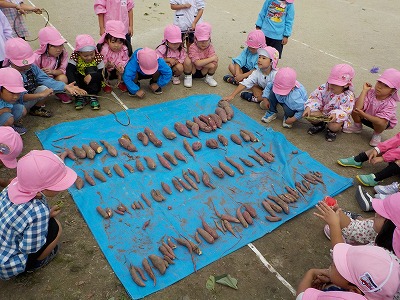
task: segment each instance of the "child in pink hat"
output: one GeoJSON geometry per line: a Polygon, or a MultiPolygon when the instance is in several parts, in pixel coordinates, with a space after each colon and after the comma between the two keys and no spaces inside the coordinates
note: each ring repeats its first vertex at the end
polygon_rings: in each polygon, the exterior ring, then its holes
{"type": "Polygon", "coordinates": [[[266,47],[265,38],[263,32],[260,30],[254,29],[248,34],[247,39],[245,43],[246,47],[240,54],[240,55],[232,59],[232,63],[229,64],[228,69],[232,75],[225,75],[223,78],[224,81],[230,83],[234,85],[238,85],[241,81],[250,76],[252,72],[256,69],[258,60],[258,56],[257,49],[266,47]]]}
{"type": "MultiPolygon", "coordinates": [[[[66,68],[68,60],[68,54],[63,44],[67,42],[61,35],[57,29],[53,27],[48,26],[41,29],[38,34],[40,44],[40,48],[35,51],[36,58],[34,63],[43,71],[50,77],[67,84],[68,80],[66,76],[66,68]]],[[[71,98],[65,93],[55,93],[56,97],[60,99],[62,103],[67,104],[72,102],[71,98]]]]}
{"type": "Polygon", "coordinates": [[[0,228],[9,228],[0,232],[2,243],[0,249],[0,279],[6,280],[25,272],[31,272],[48,264],[57,253],[61,230],[61,225],[55,218],[60,212],[60,208],[56,205],[50,208],[47,202],[46,197],[54,197],[71,186],[75,182],[77,175],[74,171],[65,165],[60,158],[50,151],[46,150],[33,150],[19,160],[17,164],[17,177],[13,179],[9,186],[2,191],[0,197],[0,228]]]}
{"type": "Polygon", "coordinates": [[[374,147],[382,141],[381,134],[384,130],[394,128],[397,123],[397,116],[396,109],[399,98],[397,92],[400,87],[400,71],[393,69],[386,69],[377,80],[374,89],[370,83],[364,83],[362,92],[356,100],[355,106],[352,115],[353,123],[350,127],[343,128],[343,132],[348,133],[361,133],[363,124],[373,129],[374,131],[369,144],[374,147]]]}
{"type": "MultiPolygon", "coordinates": [[[[15,130],[8,126],[0,126],[0,164],[2,164],[7,168],[14,169],[17,165],[17,158],[20,154],[23,148],[23,142],[20,136],[15,130]]],[[[0,187],[5,188],[11,181],[11,179],[6,178],[0,177],[0,187]]]]}
{"type": "Polygon", "coordinates": [[[268,46],[266,47],[257,49],[257,53],[258,57],[257,62],[257,67],[248,78],[246,78],[242,81],[239,84],[236,88],[230,95],[223,98],[225,100],[230,101],[238,94],[242,91],[246,89],[251,90],[251,92],[242,92],[240,96],[243,99],[249,102],[256,102],[261,104],[263,91],[267,84],[273,81],[276,75],[278,69],[277,66],[279,58],[279,54],[277,50],[272,47],[268,46]]]}
{"type": "Polygon", "coordinates": [[[329,118],[329,122],[311,120],[310,123],[313,125],[308,129],[307,133],[311,135],[317,134],[325,129],[327,123],[327,130],[325,136],[326,141],[331,142],[335,141],[337,133],[343,128],[347,128],[350,124],[349,118],[353,109],[355,102],[355,97],[353,91],[353,85],[352,81],[355,74],[354,68],[347,64],[340,64],[333,67],[328,78],[327,83],[320,85],[315,91],[311,93],[305,104],[304,117],[324,117],[329,118]]]}
{"type": "Polygon", "coordinates": [[[171,81],[172,75],[172,70],[164,60],[164,59],[158,56],[155,50],[146,47],[144,48],[139,48],[135,50],[127,64],[123,75],[123,79],[129,91],[129,96],[136,97],[141,99],[145,97],[145,92],[141,87],[140,80],[145,79],[150,79],[150,83],[149,86],[152,92],[157,95],[162,93],[162,87],[166,86],[171,81]]]}
{"type": "Polygon", "coordinates": [[[86,104],[90,103],[91,109],[94,110],[100,110],[100,105],[96,95],[100,92],[102,85],[103,78],[102,71],[105,66],[102,55],[97,51],[94,39],[90,35],[84,34],[76,36],[75,45],[75,49],[69,59],[66,71],[68,81],[72,83],[76,83],[78,87],[85,91],[90,96],[77,95],[75,98],[75,110],[82,110],[86,104]]]}
{"type": "Polygon", "coordinates": [[[213,87],[217,86],[217,83],[213,77],[213,76],[217,69],[218,65],[218,57],[215,52],[214,48],[211,42],[211,24],[204,22],[203,23],[197,24],[194,35],[195,39],[194,43],[189,47],[188,54],[192,65],[192,69],[190,73],[185,73],[184,86],[190,88],[192,85],[192,77],[197,78],[204,78],[204,80],[209,86],[213,87]]]}
{"type": "Polygon", "coordinates": [[[179,27],[175,25],[168,25],[164,30],[164,38],[162,42],[156,49],[158,56],[163,58],[167,64],[171,67],[173,73],[172,82],[175,86],[176,85],[180,84],[180,76],[184,73],[190,73],[192,68],[190,59],[188,58],[187,53],[183,45],[182,40],[181,31],[179,27]]]}
{"type": "MultiPolygon", "coordinates": [[[[128,61],[131,54],[132,50],[125,37],[126,34],[124,25],[121,21],[111,20],[107,21],[105,31],[98,42],[97,49],[103,57],[103,60],[106,68],[105,77],[109,79],[118,79],[118,87],[122,92],[126,92],[127,90],[126,86],[122,80],[122,76],[125,66],[128,61]]],[[[106,80],[106,84],[102,90],[106,93],[112,93],[112,88],[106,80]]]]}

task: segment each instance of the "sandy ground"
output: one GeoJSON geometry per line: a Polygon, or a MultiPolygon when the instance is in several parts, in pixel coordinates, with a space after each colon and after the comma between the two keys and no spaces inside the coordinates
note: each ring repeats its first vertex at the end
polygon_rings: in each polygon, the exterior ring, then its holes
{"type": "MultiPolygon", "coordinates": [[[[284,50],[279,66],[290,66],[297,70],[299,80],[309,93],[325,81],[333,65],[346,62],[352,64],[356,71],[355,84],[356,96],[360,93],[363,82],[368,81],[374,83],[378,75],[368,72],[375,65],[382,70],[391,67],[399,69],[398,50],[400,46],[396,24],[400,21],[400,1],[388,0],[378,5],[374,0],[325,0],[315,1],[305,0],[295,2],[296,14],[293,34],[284,50]]],[[[64,211],[60,218],[64,231],[60,254],[50,265],[35,274],[0,283],[1,299],[129,299],[125,290],[113,273],[69,195],[65,193],[61,195],[65,204],[64,211]]],[[[294,299],[290,289],[284,285],[264,266],[256,255],[246,246],[173,285],[146,298],[151,299],[294,299]],[[213,294],[205,288],[207,277],[227,272],[239,280],[238,291],[218,286],[213,294]]],[[[187,96],[193,94],[216,93],[222,96],[229,94],[234,87],[221,81],[231,57],[238,55],[249,31],[253,28],[263,1],[214,0],[207,2],[204,19],[213,25],[212,39],[220,60],[220,66],[216,74],[219,85],[215,88],[208,87],[203,81],[196,80],[192,89],[186,89],[182,86],[167,86],[159,97],[151,94],[144,100],[131,99],[125,94],[115,93],[131,109],[187,96]]],[[[329,252],[330,243],[322,233],[323,223],[314,216],[311,210],[286,223],[273,232],[253,243],[265,258],[294,290],[306,270],[312,267],[327,267],[330,261],[329,252]]],[[[325,142],[323,135],[312,136],[306,135],[307,123],[302,121],[290,130],[281,128],[281,115],[270,125],[273,129],[284,133],[287,139],[339,174],[353,178],[358,173],[370,173],[378,167],[367,166],[362,170],[343,169],[336,164],[337,159],[358,153],[369,148],[368,143],[372,132],[369,128],[359,135],[340,134],[334,143],[325,142]]],[[[33,0],[36,6],[46,8],[50,16],[50,21],[73,46],[76,34],[87,33],[98,39],[97,17],[93,13],[93,1],[71,0],[67,1],[33,0]]],[[[173,14],[167,1],[159,2],[137,0],[135,10],[135,34],[132,47],[156,47],[162,39],[163,28],[172,21],[173,14]]],[[[73,105],[61,105],[51,98],[47,106],[55,113],[53,118],[26,117],[25,123],[30,131],[23,137],[25,145],[24,153],[42,147],[33,133],[61,122],[108,114],[107,109],[120,110],[119,106],[109,101],[102,101],[102,110],[94,113],[88,109],[76,112],[73,105]]],[[[354,186],[337,196],[340,206],[347,210],[360,211],[354,199],[354,186]]],[[[256,106],[237,98],[232,103],[258,122],[264,112],[256,106]]],[[[41,16],[29,15],[27,19],[33,38],[45,23],[41,16]]],[[[397,132],[397,128],[384,134],[384,138],[389,138],[397,132]]],[[[14,174],[1,168],[2,174],[14,174]]],[[[35,49],[38,44],[35,40],[32,45],[35,49]]]]}

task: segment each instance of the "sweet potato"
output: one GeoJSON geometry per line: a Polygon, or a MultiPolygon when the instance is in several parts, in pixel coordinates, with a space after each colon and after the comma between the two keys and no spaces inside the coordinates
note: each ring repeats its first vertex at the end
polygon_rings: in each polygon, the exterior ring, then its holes
{"type": "Polygon", "coordinates": [[[214,184],[213,186],[210,180],[210,177],[208,173],[202,169],[201,168],[202,174],[202,180],[203,184],[207,187],[209,187],[213,189],[215,189],[215,188],[214,184]]]}
{"type": "Polygon", "coordinates": [[[257,137],[251,132],[248,130],[243,129],[240,131],[242,131],[247,134],[250,138],[250,141],[253,142],[257,142],[259,141],[257,137]]]}
{"type": "Polygon", "coordinates": [[[97,205],[96,210],[104,219],[108,219],[109,217],[109,216],[103,208],[99,206],[98,207],[97,205]]]}
{"type": "Polygon", "coordinates": [[[187,163],[187,158],[178,150],[174,150],[174,155],[178,160],[183,161],[186,163],[187,163]]]}
{"type": "Polygon", "coordinates": [[[151,220],[150,219],[146,221],[145,222],[142,227],[142,230],[145,230],[150,224],[151,220]]]}
{"type": "Polygon", "coordinates": [[[254,165],[252,162],[246,159],[239,157],[239,158],[245,165],[249,167],[253,167],[254,165]]]}
{"type": "Polygon", "coordinates": [[[263,200],[268,203],[273,210],[274,212],[281,213],[283,210],[280,206],[268,199],[263,200]]]}
{"type": "Polygon", "coordinates": [[[218,164],[219,162],[219,167],[228,175],[232,177],[236,174],[235,173],[230,167],[219,161],[218,164]]]}
{"type": "Polygon", "coordinates": [[[185,122],[187,128],[190,129],[191,129],[194,124],[198,124],[190,120],[186,120],[186,124],[185,122]]]}
{"type": "Polygon", "coordinates": [[[150,128],[146,127],[145,126],[144,132],[148,137],[150,142],[155,146],[157,147],[161,147],[162,145],[162,141],[158,139],[154,133],[150,128]]]}
{"type": "Polygon", "coordinates": [[[267,152],[263,152],[259,149],[261,149],[261,147],[257,149],[253,147],[251,147],[256,153],[258,155],[265,161],[268,163],[272,162],[274,161],[274,157],[270,154],[272,153],[267,152]]]}
{"type": "Polygon", "coordinates": [[[155,268],[159,271],[161,275],[165,274],[166,268],[166,267],[162,258],[156,255],[152,254],[148,256],[148,257],[152,263],[155,268]]]}
{"type": "Polygon", "coordinates": [[[151,204],[151,202],[142,192],[141,197],[143,200],[144,200],[148,207],[149,207],[153,206],[151,204]]]}
{"type": "Polygon", "coordinates": [[[190,129],[191,129],[192,135],[198,138],[199,138],[199,132],[200,128],[198,124],[193,122],[193,124],[190,129]]]}
{"type": "Polygon", "coordinates": [[[266,219],[271,222],[276,222],[281,221],[281,218],[277,216],[265,216],[266,219]]]}
{"type": "Polygon", "coordinates": [[[241,206],[239,206],[236,211],[236,214],[237,218],[240,222],[244,228],[248,228],[248,224],[243,215],[241,211],[241,206]]]}
{"type": "Polygon", "coordinates": [[[163,202],[161,201],[165,200],[165,198],[161,193],[159,190],[153,189],[151,191],[151,195],[154,200],[158,202],[163,202]]]}
{"type": "Polygon", "coordinates": [[[179,122],[176,122],[174,125],[175,130],[181,135],[188,138],[192,138],[192,136],[190,132],[187,127],[183,124],[179,122]]]}
{"type": "Polygon", "coordinates": [[[129,270],[131,276],[133,280],[138,286],[142,287],[146,286],[142,279],[139,276],[134,266],[132,265],[130,265],[129,270]]]}
{"type": "Polygon", "coordinates": [[[145,258],[143,258],[142,263],[144,269],[152,280],[153,280],[154,284],[155,287],[156,284],[156,278],[150,265],[147,259],[145,258]]]}
{"type": "Polygon", "coordinates": [[[234,112],[232,108],[229,103],[228,104],[223,107],[223,108],[225,111],[227,116],[227,120],[231,120],[234,116],[234,112]]]}
{"type": "Polygon", "coordinates": [[[248,211],[252,218],[256,218],[257,216],[256,210],[249,204],[248,203],[244,203],[242,204],[243,206],[246,210],[247,211],[248,211]]]}
{"type": "Polygon", "coordinates": [[[103,147],[102,147],[95,141],[91,141],[89,144],[90,147],[98,154],[99,154],[103,151],[103,147]]]}
{"type": "Polygon", "coordinates": [[[167,139],[172,140],[176,138],[177,137],[175,133],[171,131],[166,127],[163,127],[162,132],[162,133],[167,139]]]}
{"type": "Polygon", "coordinates": [[[175,157],[168,152],[163,152],[163,156],[172,164],[176,166],[178,163],[175,157]]]}
{"type": "Polygon", "coordinates": [[[73,146],[72,149],[74,152],[76,156],[77,157],[81,159],[87,158],[86,157],[87,155],[85,151],[81,148],[77,146],[73,146]]]}
{"type": "Polygon", "coordinates": [[[253,225],[254,222],[253,219],[248,212],[249,211],[244,211],[242,214],[246,221],[249,225],[253,225]]]}
{"type": "Polygon", "coordinates": [[[202,147],[202,143],[199,141],[197,141],[192,144],[192,149],[195,151],[199,151],[202,147]]]}
{"type": "Polygon", "coordinates": [[[243,175],[244,173],[244,169],[240,164],[236,162],[232,159],[226,156],[225,155],[225,160],[239,171],[239,173],[243,175]]]}
{"type": "Polygon", "coordinates": [[[240,220],[227,213],[223,214],[222,214],[220,218],[223,220],[227,220],[227,221],[236,223],[240,223],[240,220]]]}
{"type": "Polygon", "coordinates": [[[136,147],[132,142],[128,135],[124,134],[123,136],[118,139],[119,144],[125,149],[131,152],[136,152],[138,151],[136,147]]]}
{"type": "Polygon", "coordinates": [[[147,134],[143,133],[145,132],[140,132],[136,134],[138,135],[137,136],[138,140],[142,142],[143,146],[147,146],[149,142],[149,138],[148,138],[147,134]]]}
{"type": "Polygon", "coordinates": [[[230,137],[233,142],[238,145],[242,146],[242,140],[235,134],[231,134],[230,137]]]}
{"type": "Polygon", "coordinates": [[[135,172],[134,171],[134,167],[131,165],[127,163],[124,163],[123,166],[131,173],[135,172]]]}
{"type": "Polygon", "coordinates": [[[140,200],[137,201],[138,207],[140,207],[140,209],[144,209],[144,206],[140,200]]]}
{"type": "Polygon", "coordinates": [[[202,236],[207,243],[212,244],[213,244],[215,240],[214,239],[209,233],[202,228],[197,228],[197,232],[202,236]]]}
{"type": "Polygon", "coordinates": [[[155,161],[151,158],[147,156],[142,157],[145,159],[148,169],[149,168],[153,170],[156,169],[156,165],[155,161]]]}
{"type": "Polygon", "coordinates": [[[113,215],[113,213],[111,209],[107,207],[105,210],[105,211],[109,217],[110,219],[113,215]]]}
{"type": "Polygon", "coordinates": [[[288,204],[278,197],[272,195],[268,195],[267,197],[281,207],[282,207],[283,211],[287,214],[289,214],[289,208],[288,204]]]}
{"type": "Polygon", "coordinates": [[[202,121],[197,117],[194,117],[193,120],[195,123],[199,125],[199,129],[204,132],[208,133],[212,131],[212,128],[206,123],[202,121]]]}
{"type": "Polygon", "coordinates": [[[169,185],[164,182],[161,182],[162,189],[166,192],[166,193],[171,195],[172,193],[172,191],[169,185]]]}
{"type": "Polygon", "coordinates": [[[91,147],[85,144],[84,145],[83,143],[82,148],[86,153],[86,157],[90,159],[94,159],[94,158],[96,154],[96,153],[91,147]]]}
{"type": "Polygon", "coordinates": [[[217,127],[218,128],[222,128],[222,123],[223,123],[221,118],[216,114],[210,114],[209,117],[213,120],[217,127]]]}
{"type": "Polygon", "coordinates": [[[93,172],[94,177],[100,180],[100,181],[105,182],[107,181],[103,174],[99,171],[95,169],[93,172]]]}
{"type": "Polygon", "coordinates": [[[114,146],[110,144],[106,141],[104,140],[100,140],[100,143],[102,143],[106,149],[107,151],[110,155],[110,156],[115,157],[118,155],[118,152],[114,146]]]}
{"type": "Polygon", "coordinates": [[[195,158],[195,155],[193,150],[191,146],[185,138],[183,141],[183,143],[184,147],[187,152],[194,158],[195,158]]]}
{"type": "Polygon", "coordinates": [[[118,175],[123,178],[125,178],[125,175],[122,169],[118,164],[114,164],[113,167],[114,170],[117,174],[118,175]]]}
{"type": "Polygon", "coordinates": [[[275,210],[271,207],[270,203],[264,200],[263,202],[262,200],[262,204],[264,208],[270,215],[274,217],[275,215],[276,217],[275,210]]]}
{"type": "Polygon", "coordinates": [[[235,234],[232,226],[228,220],[223,220],[223,223],[225,227],[227,230],[228,231],[231,233],[237,238],[236,234],[235,234]]]}
{"type": "Polygon", "coordinates": [[[250,140],[250,136],[242,130],[240,130],[240,135],[245,142],[249,142],[250,140]]]}
{"type": "Polygon", "coordinates": [[[178,181],[186,190],[191,191],[192,189],[192,187],[186,182],[180,178],[179,177],[175,177],[178,181]]]}
{"type": "Polygon", "coordinates": [[[112,173],[109,167],[108,166],[104,166],[103,168],[103,172],[109,177],[112,177],[112,173]]]}
{"type": "Polygon", "coordinates": [[[197,229],[194,236],[195,241],[199,244],[203,243],[202,242],[197,231],[197,229]]]}
{"type": "Polygon", "coordinates": [[[72,149],[65,148],[64,150],[67,154],[67,157],[71,159],[72,160],[76,161],[78,159],[74,152],[75,151],[70,150],[72,149]]]}
{"type": "Polygon", "coordinates": [[[249,154],[248,156],[253,159],[257,162],[262,166],[264,165],[264,161],[259,157],[255,155],[251,155],[249,154]]]}
{"type": "Polygon", "coordinates": [[[205,122],[208,126],[212,128],[212,129],[214,132],[217,128],[216,124],[213,119],[209,116],[205,115],[200,115],[199,118],[201,121],[205,122]]]}
{"type": "Polygon", "coordinates": [[[217,149],[218,147],[218,141],[212,138],[213,139],[210,139],[206,140],[206,146],[212,149],[217,149]]]}
{"type": "Polygon", "coordinates": [[[140,172],[144,171],[145,168],[144,168],[143,164],[138,156],[135,161],[135,165],[136,169],[140,172]]]}
{"type": "Polygon", "coordinates": [[[170,164],[168,160],[164,157],[157,153],[157,157],[163,167],[169,170],[171,170],[172,169],[170,164]]]}
{"type": "Polygon", "coordinates": [[[220,133],[217,137],[219,142],[224,146],[226,147],[227,146],[229,142],[228,143],[228,139],[225,139],[227,138],[222,135],[220,133]]]}
{"type": "Polygon", "coordinates": [[[78,190],[82,189],[84,185],[84,183],[83,179],[79,176],[77,176],[77,178],[75,182],[75,185],[78,190]]]}
{"type": "Polygon", "coordinates": [[[217,167],[213,166],[209,164],[212,169],[213,173],[218,177],[220,178],[224,178],[225,173],[224,172],[224,171],[217,167]]]}
{"type": "Polygon", "coordinates": [[[164,245],[160,245],[162,246],[159,246],[159,251],[163,254],[164,258],[165,256],[171,259],[171,260],[174,259],[175,259],[175,255],[171,254],[164,245]]]}
{"type": "Polygon", "coordinates": [[[228,121],[226,112],[223,108],[219,107],[218,106],[215,110],[215,112],[221,119],[223,123],[226,123],[228,121]]]}
{"type": "Polygon", "coordinates": [[[205,231],[209,233],[214,239],[215,240],[219,238],[218,234],[215,229],[208,224],[201,215],[200,217],[202,222],[202,225],[205,231]]]}
{"type": "Polygon", "coordinates": [[[188,173],[183,170],[182,171],[182,175],[183,177],[190,185],[191,186],[196,190],[198,190],[198,187],[196,183],[189,177],[188,173]]]}
{"type": "Polygon", "coordinates": [[[200,180],[200,178],[196,171],[189,169],[188,170],[189,174],[193,176],[196,182],[198,183],[202,182],[200,180]]]}
{"type": "Polygon", "coordinates": [[[83,170],[85,180],[91,185],[93,186],[97,184],[95,182],[94,180],[89,174],[86,170],[83,170]]]}
{"type": "Polygon", "coordinates": [[[303,186],[309,191],[311,188],[311,186],[309,182],[303,179],[302,182],[303,186]]]}
{"type": "Polygon", "coordinates": [[[173,178],[172,181],[172,182],[174,186],[179,192],[183,192],[184,190],[184,189],[177,179],[173,178]]]}
{"type": "Polygon", "coordinates": [[[139,267],[138,266],[134,266],[134,267],[136,271],[140,276],[143,281],[147,281],[147,279],[145,275],[144,276],[144,271],[139,267]]]}

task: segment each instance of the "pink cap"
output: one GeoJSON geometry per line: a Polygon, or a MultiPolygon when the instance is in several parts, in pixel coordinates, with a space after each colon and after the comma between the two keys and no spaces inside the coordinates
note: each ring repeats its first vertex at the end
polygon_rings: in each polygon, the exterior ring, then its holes
{"type": "Polygon", "coordinates": [[[397,292],[400,281],[400,267],[398,262],[390,255],[388,251],[383,248],[376,246],[363,245],[359,246],[354,246],[343,243],[339,243],[334,246],[333,251],[333,261],[339,273],[348,281],[356,285],[365,295],[367,299],[392,299],[397,292]]]}
{"type": "Polygon", "coordinates": [[[94,40],[90,35],[86,34],[81,34],[76,37],[75,44],[75,51],[84,52],[88,52],[92,51],[96,49],[96,45],[94,40]]]}
{"type": "Polygon", "coordinates": [[[294,69],[293,69],[289,67],[286,67],[279,69],[275,77],[273,84],[273,89],[272,87],[273,92],[279,95],[283,95],[284,96],[289,94],[290,92],[295,86],[299,87],[299,83],[296,79],[297,75],[294,69]]]}
{"type": "Polygon", "coordinates": [[[164,30],[164,38],[163,42],[167,41],[171,43],[182,43],[182,35],[181,30],[178,26],[174,25],[168,25],[164,30]]]}
{"type": "MultiPolygon", "coordinates": [[[[16,159],[20,154],[23,148],[23,142],[21,137],[14,129],[9,126],[0,126],[0,159],[7,168],[17,168],[17,161],[16,159]]],[[[2,76],[0,74],[0,79],[2,76]]]]}
{"type": "Polygon", "coordinates": [[[45,27],[40,30],[38,34],[39,39],[40,43],[40,49],[36,50],[35,53],[40,54],[42,54],[46,52],[48,44],[55,46],[59,46],[64,44],[66,41],[61,35],[57,29],[49,26],[50,27],[45,27]]]}
{"type": "Polygon", "coordinates": [[[158,69],[158,57],[156,51],[152,49],[145,47],[137,52],[137,56],[139,65],[143,73],[147,75],[151,75],[155,73],[158,69]]]}
{"type": "Polygon", "coordinates": [[[268,46],[261,48],[257,49],[257,51],[258,55],[262,55],[267,57],[271,59],[272,61],[272,68],[276,70],[279,59],[279,52],[274,48],[270,46],[268,46]]]}
{"type": "Polygon", "coordinates": [[[350,292],[334,291],[322,291],[317,289],[311,288],[309,288],[304,291],[303,298],[301,299],[308,300],[340,300],[365,300],[368,299],[361,295],[354,293],[350,292]]]}
{"type": "Polygon", "coordinates": [[[75,171],[65,165],[63,161],[56,155],[50,151],[46,150],[32,150],[18,161],[17,168],[17,177],[13,179],[8,188],[8,192],[11,202],[17,204],[26,203],[35,197],[37,193],[46,189],[53,191],[62,191],[67,189],[75,182],[77,175],[75,171]]]}
{"type": "Polygon", "coordinates": [[[109,34],[115,38],[126,39],[126,35],[124,23],[121,21],[113,20],[109,20],[108,22],[107,20],[105,27],[105,31],[98,42],[98,44],[103,44],[105,40],[105,35],[109,34]]]}
{"type": "Polygon", "coordinates": [[[266,43],[264,34],[261,30],[255,29],[249,32],[246,42],[244,43],[249,47],[258,49],[259,48],[264,48],[266,47],[266,43]]]}
{"type": "Polygon", "coordinates": [[[210,24],[206,22],[202,22],[202,23],[196,25],[194,34],[195,38],[199,41],[206,41],[210,39],[211,37],[211,33],[212,29],[210,24]]]}
{"type": "Polygon", "coordinates": [[[5,44],[5,52],[6,58],[10,61],[15,65],[21,67],[33,64],[35,60],[35,55],[29,43],[24,40],[20,38],[12,38],[7,40],[5,44]]]}
{"type": "Polygon", "coordinates": [[[21,93],[26,91],[24,87],[23,79],[21,73],[15,69],[10,67],[6,67],[8,68],[1,68],[0,71],[0,86],[3,87],[12,93],[21,93]]]}
{"type": "Polygon", "coordinates": [[[392,68],[385,70],[382,74],[377,80],[385,84],[391,88],[393,88],[397,90],[400,88],[400,71],[397,70],[393,68],[392,68]]]}
{"type": "Polygon", "coordinates": [[[339,64],[334,66],[331,70],[330,74],[327,81],[328,83],[340,86],[347,86],[345,85],[353,86],[352,80],[355,74],[354,68],[347,64],[339,64]]]}

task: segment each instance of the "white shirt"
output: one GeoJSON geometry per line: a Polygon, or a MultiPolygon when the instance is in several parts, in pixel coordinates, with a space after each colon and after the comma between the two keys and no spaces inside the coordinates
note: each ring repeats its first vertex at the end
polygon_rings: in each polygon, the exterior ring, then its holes
{"type": "MultiPolygon", "coordinates": [[[[180,27],[181,31],[184,32],[191,28],[192,24],[194,20],[197,15],[199,9],[204,9],[205,3],[204,5],[204,0],[170,0],[170,4],[179,5],[187,4],[191,4],[191,7],[189,8],[177,10],[175,11],[174,24],[180,27]]],[[[202,22],[202,17],[198,22],[198,24],[202,22]]]]}

